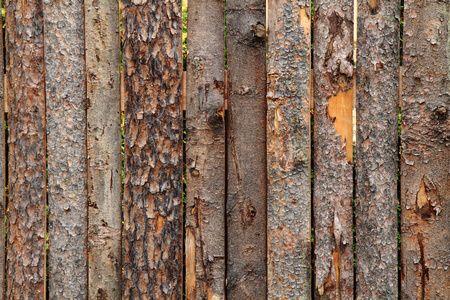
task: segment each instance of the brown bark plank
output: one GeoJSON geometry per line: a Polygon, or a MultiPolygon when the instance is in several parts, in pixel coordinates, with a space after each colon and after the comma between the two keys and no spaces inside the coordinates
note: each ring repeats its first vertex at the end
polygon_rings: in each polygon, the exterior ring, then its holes
{"type": "Polygon", "coordinates": [[[269,0],[268,5],[268,29],[268,63],[267,78],[268,84],[267,99],[268,103],[267,122],[268,211],[268,299],[309,299],[311,295],[311,220],[310,145],[310,1],[283,1],[269,0]]]}
{"type": "Polygon", "coordinates": [[[44,0],[44,23],[46,78],[45,85],[46,89],[47,119],[48,191],[49,222],[48,226],[49,242],[49,299],[86,299],[87,295],[87,174],[86,147],[86,99],[84,41],[84,0],[77,0],[68,2],[60,1],[50,1],[44,0]]]}
{"type": "Polygon", "coordinates": [[[402,220],[402,250],[401,287],[402,299],[450,299],[450,293],[450,170],[450,95],[449,91],[450,43],[449,33],[450,9],[448,2],[427,0],[425,1],[405,1],[405,21],[403,45],[403,68],[404,72],[403,83],[401,186],[402,220]]]}
{"type": "Polygon", "coordinates": [[[123,298],[128,299],[144,298],[149,299],[181,299],[182,287],[182,123],[181,100],[182,57],[181,30],[181,1],[163,2],[138,1],[124,0],[123,3],[125,96],[126,100],[125,115],[125,167],[124,190],[124,223],[123,298]]]}
{"type": "Polygon", "coordinates": [[[8,116],[9,140],[9,200],[7,212],[8,228],[7,253],[7,290],[6,299],[45,299],[45,246],[46,224],[46,150],[44,68],[43,8],[41,1],[6,1],[6,72],[10,105],[11,110],[8,116]]]}
{"type": "Polygon", "coordinates": [[[186,240],[187,247],[186,258],[186,293],[187,299],[225,299],[225,171],[224,92],[224,1],[216,1],[200,0],[189,2],[188,25],[188,50],[187,65],[186,142],[186,240]]]}
{"type": "MultiPolygon", "coordinates": [[[[5,232],[5,222],[6,204],[5,199],[6,173],[7,171],[6,166],[6,162],[5,117],[5,106],[0,104],[0,224],[0,272],[0,285],[1,289],[0,294],[0,300],[3,300],[5,297],[4,293],[5,281],[5,261],[6,257],[5,254],[6,247],[5,232]]],[[[0,57],[3,58],[3,30],[0,30],[0,57]]],[[[4,85],[0,84],[0,95],[1,103],[3,104],[5,99],[4,94],[4,85]]],[[[2,63],[0,66],[0,83],[5,83],[4,82],[4,68],[2,63]]],[[[1,29],[4,21],[0,20],[1,29]]]]}
{"type": "Polygon", "coordinates": [[[400,1],[388,1],[370,0],[358,2],[358,18],[357,90],[357,102],[356,173],[356,299],[396,299],[398,292],[397,252],[397,204],[398,132],[399,46],[399,9],[400,1]]]}
{"type": "Polygon", "coordinates": [[[227,52],[228,74],[227,125],[227,229],[227,297],[231,299],[265,299],[267,289],[267,261],[266,230],[267,202],[266,184],[267,180],[266,153],[266,136],[265,132],[266,116],[266,83],[265,46],[266,31],[265,16],[266,12],[264,0],[228,0],[227,5],[227,52]]]}
{"type": "Polygon", "coordinates": [[[86,0],[85,5],[85,21],[86,33],[85,38],[86,58],[87,92],[88,105],[87,110],[88,150],[89,162],[88,175],[89,215],[88,241],[89,251],[88,255],[89,263],[89,299],[121,299],[121,275],[122,271],[121,256],[121,230],[122,226],[121,203],[121,125],[120,102],[120,52],[119,29],[119,2],[107,0],[86,0]]]}
{"type": "Polygon", "coordinates": [[[314,5],[314,105],[314,196],[313,202],[315,243],[315,294],[316,298],[333,299],[353,299],[353,214],[352,209],[353,187],[353,130],[352,126],[353,90],[353,0],[339,0],[331,1],[315,0],[314,5]]]}

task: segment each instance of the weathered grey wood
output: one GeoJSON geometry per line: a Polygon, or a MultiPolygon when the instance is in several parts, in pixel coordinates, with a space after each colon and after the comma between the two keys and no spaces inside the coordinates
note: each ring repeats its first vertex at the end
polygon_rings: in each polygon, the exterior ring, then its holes
{"type": "Polygon", "coordinates": [[[11,109],[8,116],[9,144],[9,180],[8,185],[9,201],[7,211],[8,227],[6,273],[6,299],[44,299],[46,289],[45,252],[46,212],[46,152],[44,68],[43,46],[44,48],[42,11],[42,1],[15,1],[7,0],[6,5],[6,72],[8,86],[7,91],[11,109]]]}
{"type": "Polygon", "coordinates": [[[169,2],[144,0],[140,1],[124,0],[123,5],[124,44],[123,49],[126,105],[125,110],[125,167],[124,190],[124,228],[123,299],[181,299],[182,294],[182,128],[181,94],[182,64],[181,25],[181,0],[169,2]]]}
{"type": "Polygon", "coordinates": [[[319,299],[353,299],[353,213],[352,209],[353,191],[353,130],[352,126],[353,90],[353,0],[339,0],[331,1],[315,0],[314,5],[314,97],[314,196],[313,204],[314,220],[315,263],[314,267],[315,277],[315,296],[319,299]]]}
{"type": "Polygon", "coordinates": [[[356,299],[396,299],[398,294],[397,247],[397,198],[398,138],[399,40],[399,15],[400,1],[388,1],[370,0],[368,1],[358,1],[358,47],[356,76],[357,80],[356,87],[357,91],[356,117],[357,130],[356,143],[356,287],[356,299]]]}
{"type": "Polygon", "coordinates": [[[449,36],[450,14],[450,5],[447,1],[405,1],[403,48],[403,68],[404,72],[403,83],[401,185],[402,223],[402,244],[401,293],[402,299],[448,299],[450,295],[450,135],[450,121],[449,117],[450,103],[449,78],[450,74],[450,40],[449,36]]]}
{"type": "Polygon", "coordinates": [[[49,241],[49,299],[87,299],[87,175],[86,144],[86,99],[84,37],[84,0],[60,1],[44,0],[44,27],[46,78],[45,83],[46,93],[48,177],[48,197],[49,219],[48,229],[49,241]]]}
{"type": "Polygon", "coordinates": [[[266,184],[267,180],[266,151],[266,135],[265,131],[266,117],[266,26],[265,22],[266,4],[265,0],[228,0],[227,5],[227,52],[228,76],[227,145],[227,280],[227,298],[232,299],[265,299],[267,290],[267,236],[266,232],[267,202],[266,184]]]}
{"type": "Polygon", "coordinates": [[[224,24],[224,1],[215,1],[200,0],[189,2],[188,25],[187,90],[186,117],[187,136],[186,151],[186,299],[225,299],[225,143],[224,120],[225,115],[224,104],[224,24]]]}
{"type": "Polygon", "coordinates": [[[310,16],[310,1],[283,1],[269,0],[268,5],[268,65],[267,76],[268,84],[267,99],[268,103],[267,122],[268,212],[268,299],[309,299],[311,295],[311,216],[310,161],[310,16]]]}
{"type": "Polygon", "coordinates": [[[85,38],[87,84],[87,106],[88,154],[89,158],[88,177],[89,217],[88,239],[89,279],[89,299],[121,299],[121,275],[122,271],[121,254],[121,230],[122,226],[121,201],[122,188],[121,173],[121,134],[120,95],[120,52],[119,29],[119,2],[107,0],[86,0],[85,5],[85,25],[86,29],[85,38]]]}

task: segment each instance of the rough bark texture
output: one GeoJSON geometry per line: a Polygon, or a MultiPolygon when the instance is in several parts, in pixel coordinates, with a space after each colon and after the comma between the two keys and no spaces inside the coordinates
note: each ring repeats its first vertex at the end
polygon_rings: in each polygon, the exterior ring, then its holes
{"type": "Polygon", "coordinates": [[[186,122],[187,127],[186,162],[186,178],[187,182],[186,203],[186,291],[187,299],[225,299],[225,172],[224,89],[224,2],[202,0],[189,2],[188,28],[187,93],[186,122]]]}
{"type": "Polygon", "coordinates": [[[49,238],[49,299],[86,299],[87,295],[87,172],[86,149],[86,100],[85,77],[84,44],[84,0],[76,0],[68,2],[62,1],[44,0],[44,24],[46,73],[47,129],[48,176],[49,238]]]}
{"type": "Polygon", "coordinates": [[[181,299],[182,287],[182,127],[181,100],[182,57],[181,30],[181,1],[172,1],[124,0],[123,4],[124,42],[124,58],[126,105],[125,110],[125,162],[124,195],[124,254],[123,295],[124,299],[181,299]]]}
{"type": "Polygon", "coordinates": [[[267,175],[266,168],[266,136],[265,132],[266,124],[266,72],[265,51],[266,43],[265,0],[232,0],[227,2],[227,48],[228,82],[227,141],[227,284],[227,298],[232,299],[265,299],[267,289],[267,272],[266,219],[267,215],[266,192],[267,175]]]}
{"type": "MultiPolygon", "coordinates": [[[[5,126],[5,118],[4,103],[5,101],[3,85],[4,81],[4,69],[3,64],[0,64],[0,224],[0,232],[5,233],[5,216],[6,211],[5,200],[6,173],[7,171],[5,163],[6,163],[5,126]]],[[[5,280],[5,261],[6,257],[5,255],[6,245],[5,234],[3,234],[0,237],[0,286],[2,290],[0,292],[0,300],[3,300],[5,296],[4,294],[5,280]]],[[[3,30],[0,30],[0,57],[3,58],[3,30]]],[[[0,20],[1,29],[4,21],[0,20]]]]}
{"type": "Polygon", "coordinates": [[[450,14],[450,4],[445,1],[426,1],[405,1],[404,54],[403,58],[404,68],[402,123],[402,158],[401,162],[402,196],[402,265],[401,274],[402,299],[450,299],[450,129],[450,93],[449,89],[450,63],[450,41],[449,36],[450,14]]]}
{"type": "Polygon", "coordinates": [[[87,94],[87,119],[89,168],[88,172],[89,220],[88,236],[89,258],[89,299],[121,299],[121,231],[122,225],[121,204],[121,139],[120,90],[120,57],[119,24],[119,2],[107,0],[87,0],[85,4],[86,32],[85,44],[86,52],[87,94]]]}
{"type": "Polygon", "coordinates": [[[6,1],[6,75],[8,79],[7,96],[10,102],[10,112],[8,116],[9,140],[9,201],[7,213],[8,224],[7,257],[7,290],[6,299],[45,299],[45,245],[46,223],[46,182],[45,109],[43,33],[43,10],[41,1],[6,1]]]}
{"type": "Polygon", "coordinates": [[[397,250],[397,181],[398,109],[399,39],[399,1],[368,0],[358,2],[358,27],[357,88],[357,119],[356,158],[356,299],[396,299],[398,292],[397,250]]]}
{"type": "Polygon", "coordinates": [[[309,299],[311,294],[311,231],[310,148],[310,43],[310,1],[283,1],[269,0],[268,65],[267,77],[268,84],[267,99],[268,103],[267,122],[268,209],[268,299],[309,299]]]}
{"type": "Polygon", "coordinates": [[[315,12],[314,19],[314,138],[314,204],[315,262],[315,296],[319,299],[353,299],[353,214],[352,209],[353,187],[353,174],[352,157],[353,153],[352,122],[353,92],[353,0],[339,0],[331,1],[315,0],[314,5],[315,12]]]}

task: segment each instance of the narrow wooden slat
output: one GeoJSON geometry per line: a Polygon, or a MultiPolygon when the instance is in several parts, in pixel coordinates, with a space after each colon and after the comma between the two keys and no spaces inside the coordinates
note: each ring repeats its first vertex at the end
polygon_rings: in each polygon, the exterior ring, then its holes
{"type": "Polygon", "coordinates": [[[311,194],[310,171],[310,77],[310,1],[285,1],[269,0],[268,5],[269,34],[268,39],[268,84],[267,99],[268,103],[267,122],[268,207],[268,298],[273,299],[309,299],[311,294],[311,194]]]}
{"type": "Polygon", "coordinates": [[[315,244],[315,296],[319,299],[353,299],[353,211],[352,207],[353,193],[353,65],[353,0],[336,0],[332,1],[316,0],[314,4],[314,103],[314,197],[313,201],[315,244]]]}
{"type": "Polygon", "coordinates": [[[181,19],[181,0],[173,1],[141,1],[123,0],[123,29],[124,39],[123,52],[126,102],[125,113],[124,228],[123,289],[123,299],[181,299],[182,293],[182,168],[182,113],[181,108],[182,68],[181,19]]]}
{"type": "Polygon", "coordinates": [[[267,291],[267,262],[266,231],[267,201],[266,184],[267,180],[266,163],[266,136],[265,132],[266,114],[266,50],[265,0],[228,0],[227,5],[227,52],[228,74],[227,125],[227,258],[227,297],[231,299],[264,299],[267,291]]]}
{"type": "Polygon", "coordinates": [[[450,105],[449,88],[450,66],[450,7],[448,2],[426,0],[422,2],[405,1],[403,51],[404,79],[403,83],[402,138],[401,182],[402,224],[402,246],[401,293],[403,299],[450,299],[450,130],[450,105]]]}
{"type": "Polygon", "coordinates": [[[86,0],[85,5],[85,41],[86,55],[87,93],[88,105],[87,109],[88,151],[89,160],[88,173],[89,217],[88,240],[89,250],[88,254],[89,264],[88,278],[89,286],[89,299],[121,299],[121,275],[122,271],[121,256],[121,230],[122,226],[121,201],[122,188],[121,173],[121,122],[120,99],[120,52],[119,29],[119,2],[107,0],[86,0]]]}
{"type": "Polygon", "coordinates": [[[46,149],[44,67],[43,50],[44,46],[43,29],[43,12],[42,1],[17,1],[7,0],[6,5],[6,73],[8,85],[7,89],[11,110],[8,116],[9,142],[9,174],[7,219],[8,223],[6,274],[6,299],[45,299],[46,281],[45,241],[46,231],[46,149]]]}
{"type": "Polygon", "coordinates": [[[357,93],[356,177],[356,281],[356,299],[397,299],[398,289],[397,250],[397,203],[398,133],[399,43],[399,11],[400,1],[385,1],[371,0],[358,2],[358,16],[357,93]]]}
{"type": "MultiPolygon", "coordinates": [[[[6,200],[5,196],[6,174],[7,170],[6,165],[6,159],[5,118],[5,114],[4,105],[0,105],[0,234],[1,232],[0,241],[0,289],[1,287],[0,296],[0,300],[5,299],[4,291],[5,283],[5,258],[6,260],[5,252],[6,248],[5,231],[5,226],[6,200]]],[[[0,30],[0,57],[3,58],[3,30],[0,30]]],[[[0,66],[0,83],[5,83],[4,69],[3,63],[0,66]]],[[[5,103],[4,89],[4,85],[0,84],[0,92],[1,101],[5,103]]],[[[3,21],[0,19],[0,26],[3,26],[3,21]]]]}
{"type": "Polygon", "coordinates": [[[186,299],[225,299],[225,143],[224,120],[225,115],[224,104],[224,24],[224,1],[197,0],[189,2],[188,25],[188,36],[186,126],[187,137],[186,146],[186,299]]]}
{"type": "Polygon", "coordinates": [[[48,226],[49,244],[49,299],[83,299],[87,297],[87,172],[86,149],[86,100],[84,42],[84,1],[80,0],[68,1],[44,1],[44,26],[46,79],[45,84],[46,90],[48,191],[49,222],[48,226]]]}

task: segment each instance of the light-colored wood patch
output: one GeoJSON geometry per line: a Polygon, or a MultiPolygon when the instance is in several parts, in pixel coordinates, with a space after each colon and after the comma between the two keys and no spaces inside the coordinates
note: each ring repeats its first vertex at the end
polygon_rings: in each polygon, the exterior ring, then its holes
{"type": "Polygon", "coordinates": [[[427,204],[428,204],[428,199],[427,192],[426,192],[424,180],[422,178],[421,185],[421,186],[417,194],[417,204],[419,209],[423,207],[427,204]]]}
{"type": "Polygon", "coordinates": [[[195,242],[195,235],[190,231],[192,230],[188,228],[186,231],[186,245],[185,243],[186,251],[186,291],[188,299],[195,299],[196,278],[195,269],[195,253],[196,249],[195,242]]]}

